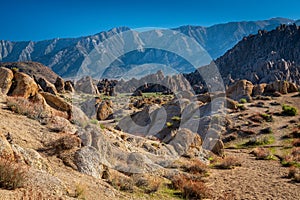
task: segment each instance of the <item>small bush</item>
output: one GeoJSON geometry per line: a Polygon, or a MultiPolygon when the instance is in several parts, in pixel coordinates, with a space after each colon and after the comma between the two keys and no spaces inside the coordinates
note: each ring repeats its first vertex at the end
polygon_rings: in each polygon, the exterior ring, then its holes
{"type": "Polygon", "coordinates": [[[274,157],[268,149],[260,148],[256,148],[258,149],[254,149],[252,153],[253,153],[253,155],[257,158],[255,159],[262,160],[270,160],[274,159],[274,157]]]}
{"type": "Polygon", "coordinates": [[[174,121],[180,121],[182,119],[178,116],[173,116],[171,119],[174,121]]]}
{"type": "Polygon", "coordinates": [[[258,146],[272,144],[275,140],[274,136],[266,136],[262,137],[258,137],[252,138],[247,142],[242,145],[244,146],[258,146]]]}
{"type": "Polygon", "coordinates": [[[294,139],[292,143],[292,145],[296,147],[300,147],[300,139],[298,138],[296,139],[294,139]]]}
{"type": "Polygon", "coordinates": [[[237,166],[241,166],[241,162],[235,157],[231,156],[227,156],[229,157],[226,157],[216,164],[215,165],[216,168],[221,169],[232,169],[237,166]]]}
{"type": "Polygon", "coordinates": [[[183,197],[183,198],[190,199],[201,199],[208,198],[212,197],[212,191],[200,180],[192,180],[182,175],[176,175],[178,176],[174,176],[171,180],[171,188],[176,190],[180,190],[183,197]]]}
{"type": "Polygon", "coordinates": [[[24,98],[20,97],[8,97],[7,100],[7,106],[14,112],[19,114],[24,115],[30,118],[35,119],[41,119],[46,117],[50,114],[46,112],[42,104],[38,103],[34,103],[24,98]]]}
{"type": "Polygon", "coordinates": [[[248,103],[246,102],[248,101],[244,98],[242,98],[238,101],[242,104],[248,103]]]}
{"type": "Polygon", "coordinates": [[[207,173],[207,169],[208,167],[199,160],[193,160],[192,162],[187,165],[184,165],[183,168],[184,171],[192,174],[205,175],[207,173]]]}
{"type": "Polygon", "coordinates": [[[296,182],[300,183],[300,172],[299,168],[297,168],[293,166],[289,168],[288,177],[289,178],[290,178],[296,182]]]}
{"type": "Polygon", "coordinates": [[[77,185],[76,183],[75,189],[75,193],[73,197],[76,198],[81,199],[85,199],[85,196],[84,198],[86,191],[86,187],[83,185],[78,183],[77,185]]]}
{"type": "Polygon", "coordinates": [[[92,124],[96,124],[94,125],[98,124],[98,120],[96,119],[91,119],[90,122],[92,124]]]}
{"type": "Polygon", "coordinates": [[[134,188],[134,183],[132,179],[128,177],[122,176],[114,176],[116,177],[112,178],[111,185],[115,188],[121,191],[124,191],[133,192],[134,188]]]}
{"type": "Polygon", "coordinates": [[[246,109],[245,105],[241,104],[237,104],[237,108],[240,110],[246,110],[246,109]]]}
{"type": "Polygon", "coordinates": [[[133,180],[136,186],[144,190],[145,193],[149,194],[151,193],[155,193],[160,187],[162,182],[160,178],[156,177],[149,176],[143,175],[135,175],[134,177],[133,175],[133,180]]]}
{"type": "Polygon", "coordinates": [[[203,199],[212,197],[211,193],[213,192],[201,181],[189,181],[184,185],[183,190],[183,197],[187,199],[203,199]]]}
{"type": "Polygon", "coordinates": [[[260,115],[265,121],[269,122],[273,122],[273,116],[269,114],[265,113],[263,113],[260,115]]]}
{"type": "Polygon", "coordinates": [[[0,188],[12,190],[23,186],[25,182],[26,178],[26,172],[25,168],[21,165],[17,163],[16,163],[9,158],[0,158],[0,188]]]}
{"type": "Polygon", "coordinates": [[[298,112],[298,111],[295,107],[287,105],[283,105],[282,108],[282,113],[283,115],[292,116],[296,116],[298,112]]]}
{"type": "Polygon", "coordinates": [[[173,123],[169,122],[167,122],[166,125],[169,129],[170,128],[173,126],[173,123]]]}
{"type": "Polygon", "coordinates": [[[261,133],[265,134],[269,134],[273,133],[273,131],[271,127],[268,127],[263,129],[262,128],[261,133]]]}

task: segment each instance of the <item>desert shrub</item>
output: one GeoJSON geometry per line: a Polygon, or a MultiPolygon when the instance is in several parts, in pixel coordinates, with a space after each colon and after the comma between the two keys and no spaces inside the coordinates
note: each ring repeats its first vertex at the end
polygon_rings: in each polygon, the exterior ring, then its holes
{"type": "Polygon", "coordinates": [[[298,182],[299,184],[300,180],[300,172],[299,168],[297,168],[294,166],[293,166],[289,168],[288,175],[287,177],[290,178],[296,182],[298,182]]]}
{"type": "Polygon", "coordinates": [[[133,192],[134,188],[134,183],[132,179],[128,177],[122,176],[114,176],[112,179],[111,184],[113,187],[121,191],[133,192]]]}
{"type": "Polygon", "coordinates": [[[241,162],[235,157],[231,156],[227,156],[229,157],[226,157],[220,161],[215,164],[214,167],[218,168],[219,169],[232,169],[238,166],[241,166],[241,162]]]}
{"type": "Polygon", "coordinates": [[[293,166],[300,167],[300,148],[298,147],[294,147],[289,154],[283,157],[281,161],[281,164],[285,167],[289,167],[293,166]]]}
{"type": "Polygon", "coordinates": [[[193,160],[192,162],[187,164],[182,167],[184,171],[192,174],[205,175],[207,172],[208,167],[203,163],[199,160],[193,160]]]}
{"type": "Polygon", "coordinates": [[[238,101],[242,104],[247,103],[247,100],[244,98],[242,98],[238,101]]]}
{"type": "Polygon", "coordinates": [[[263,113],[260,115],[265,121],[269,122],[273,122],[273,116],[269,114],[265,113],[263,113]]]}
{"type": "Polygon", "coordinates": [[[143,175],[137,175],[133,176],[134,185],[144,190],[144,192],[148,194],[153,193],[155,193],[160,187],[162,182],[160,178],[156,177],[147,176],[143,175]]]}
{"type": "Polygon", "coordinates": [[[87,187],[79,183],[77,184],[76,184],[75,188],[75,192],[73,197],[79,199],[85,199],[86,188],[87,187]]]}
{"type": "Polygon", "coordinates": [[[8,158],[0,158],[0,188],[12,190],[18,188],[22,187],[24,185],[26,178],[26,168],[20,164],[13,161],[12,159],[8,158]]]}
{"type": "Polygon", "coordinates": [[[256,148],[258,149],[254,149],[252,153],[253,153],[253,155],[257,158],[255,159],[262,160],[270,160],[274,159],[274,157],[268,149],[260,148],[256,148]]]}
{"type": "Polygon", "coordinates": [[[265,145],[272,144],[275,140],[274,136],[270,135],[272,136],[267,136],[259,137],[251,138],[250,140],[243,144],[243,146],[256,146],[265,145]]]}
{"type": "Polygon", "coordinates": [[[24,115],[30,118],[35,119],[41,119],[46,117],[50,114],[46,112],[43,105],[39,103],[34,103],[22,97],[8,97],[7,100],[7,106],[14,112],[19,114],[24,115]]]}
{"type": "Polygon", "coordinates": [[[212,191],[203,183],[205,182],[199,181],[189,181],[184,185],[183,190],[183,197],[187,199],[202,199],[209,198],[213,195],[211,195],[212,191]]]}
{"type": "Polygon", "coordinates": [[[294,139],[292,143],[292,145],[296,147],[300,147],[300,139],[298,138],[296,139],[294,139]]]}
{"type": "Polygon", "coordinates": [[[290,134],[292,138],[300,138],[300,131],[298,130],[296,130],[294,131],[290,134]]]}
{"type": "Polygon", "coordinates": [[[170,128],[173,126],[173,123],[169,122],[167,122],[166,125],[169,129],[170,128]]]}
{"type": "Polygon", "coordinates": [[[292,106],[287,105],[283,105],[282,108],[282,113],[283,115],[292,116],[296,116],[298,111],[297,108],[296,108],[292,106]]]}
{"type": "Polygon", "coordinates": [[[96,119],[91,119],[90,122],[92,124],[96,124],[94,125],[98,124],[98,120],[96,119]]]}
{"type": "Polygon", "coordinates": [[[265,134],[269,134],[273,133],[273,131],[271,127],[268,127],[263,129],[262,128],[261,133],[265,134]]]}
{"type": "Polygon", "coordinates": [[[174,121],[180,121],[182,119],[178,116],[173,116],[171,119],[174,121]]]}
{"type": "Polygon", "coordinates": [[[208,188],[203,181],[199,180],[192,180],[185,176],[181,175],[177,175],[177,176],[172,177],[171,182],[171,188],[176,190],[180,190],[183,198],[188,199],[201,199],[208,198],[212,197],[212,193],[211,189],[208,188]]]}
{"type": "Polygon", "coordinates": [[[241,110],[246,110],[246,109],[245,105],[241,104],[237,104],[237,108],[241,110]]]}

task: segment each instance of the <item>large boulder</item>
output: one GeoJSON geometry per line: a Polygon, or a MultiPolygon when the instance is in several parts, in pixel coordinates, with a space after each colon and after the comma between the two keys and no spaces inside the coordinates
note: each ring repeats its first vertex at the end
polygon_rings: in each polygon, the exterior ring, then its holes
{"type": "Polygon", "coordinates": [[[0,92],[1,92],[6,95],[8,92],[12,84],[12,81],[14,76],[12,71],[6,68],[2,67],[0,67],[0,92]]]}
{"type": "Polygon", "coordinates": [[[104,170],[104,166],[101,161],[102,161],[101,157],[97,149],[91,146],[87,146],[78,150],[75,154],[75,163],[79,171],[79,172],[87,174],[96,178],[101,178],[104,170]]]}
{"type": "Polygon", "coordinates": [[[66,92],[65,91],[65,84],[64,80],[60,77],[58,76],[54,84],[56,88],[57,92],[62,93],[66,92]]]}
{"type": "Polygon", "coordinates": [[[8,140],[6,139],[10,139],[2,133],[0,131],[0,157],[8,157],[13,158],[14,156],[14,154],[11,146],[8,140]]]}
{"type": "Polygon", "coordinates": [[[289,87],[289,83],[286,81],[276,81],[272,83],[267,85],[265,89],[265,93],[271,93],[278,92],[282,94],[287,94],[288,92],[289,87]]]}
{"type": "Polygon", "coordinates": [[[207,150],[209,150],[215,154],[219,156],[223,156],[224,154],[224,144],[221,139],[215,138],[207,138],[204,143],[203,148],[207,150]]]}
{"type": "Polygon", "coordinates": [[[99,92],[96,85],[93,83],[93,79],[89,76],[88,76],[86,77],[85,77],[76,82],[75,87],[76,91],[77,91],[88,94],[99,94],[99,92]]]}
{"type": "Polygon", "coordinates": [[[113,109],[111,107],[111,103],[108,101],[105,101],[101,102],[98,106],[97,104],[96,113],[96,118],[99,120],[106,120],[111,118],[113,113],[113,109]]]}
{"type": "Polygon", "coordinates": [[[52,94],[55,95],[57,94],[57,91],[54,85],[45,79],[41,77],[41,78],[38,79],[37,82],[44,92],[47,92],[52,94]]]}
{"type": "Polygon", "coordinates": [[[14,81],[12,85],[10,90],[9,95],[14,96],[18,96],[22,97],[27,98],[35,96],[38,92],[39,88],[35,81],[31,77],[24,73],[20,72],[16,72],[14,75],[14,81]]]}
{"type": "Polygon", "coordinates": [[[175,134],[174,132],[174,136],[169,143],[169,145],[172,145],[177,153],[179,154],[177,155],[193,157],[198,156],[201,151],[202,153],[202,141],[201,137],[197,134],[192,132],[191,130],[184,128],[183,129],[179,129],[175,134]]]}
{"type": "Polygon", "coordinates": [[[230,98],[238,101],[243,98],[244,98],[248,101],[252,100],[251,99],[251,97],[252,91],[254,86],[253,85],[250,81],[245,80],[241,80],[228,87],[227,92],[226,90],[226,95],[230,98]]]}
{"type": "Polygon", "coordinates": [[[266,83],[262,83],[264,84],[259,84],[254,86],[252,93],[252,96],[258,96],[263,94],[267,85],[266,83]]]}
{"type": "Polygon", "coordinates": [[[72,93],[75,92],[74,86],[73,82],[70,81],[66,81],[65,83],[64,90],[72,93]]]}
{"type": "Polygon", "coordinates": [[[55,95],[45,92],[40,92],[40,93],[45,99],[48,105],[57,110],[69,113],[71,113],[72,109],[72,105],[67,102],[63,99],[55,95]]]}

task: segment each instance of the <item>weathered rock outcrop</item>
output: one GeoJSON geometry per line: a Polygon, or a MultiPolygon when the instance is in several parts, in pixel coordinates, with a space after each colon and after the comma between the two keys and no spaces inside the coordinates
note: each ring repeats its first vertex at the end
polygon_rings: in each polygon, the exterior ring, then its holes
{"type": "Polygon", "coordinates": [[[14,96],[18,96],[22,97],[27,98],[35,96],[38,92],[39,88],[35,81],[29,76],[27,74],[20,72],[16,72],[14,75],[14,81],[12,85],[8,94],[9,95],[14,96]]]}
{"type": "Polygon", "coordinates": [[[2,67],[0,67],[0,92],[1,92],[6,95],[8,92],[12,84],[12,81],[14,76],[12,71],[6,68],[2,67]]]}
{"type": "Polygon", "coordinates": [[[60,93],[64,93],[65,91],[65,84],[64,80],[60,77],[58,76],[54,84],[56,88],[56,90],[60,93]]]}
{"type": "Polygon", "coordinates": [[[75,89],[77,92],[81,92],[89,94],[99,94],[99,92],[96,85],[93,83],[93,79],[91,77],[87,76],[88,77],[84,77],[76,82],[75,85],[75,89]]]}
{"type": "Polygon", "coordinates": [[[70,116],[70,114],[72,110],[72,105],[68,103],[63,99],[55,95],[45,92],[40,92],[40,93],[45,99],[48,105],[57,110],[64,111],[62,112],[67,112],[70,116]]]}
{"type": "Polygon", "coordinates": [[[96,106],[96,118],[99,120],[106,120],[110,118],[112,118],[113,111],[112,106],[112,102],[110,101],[103,101],[97,105],[96,106]]]}
{"type": "Polygon", "coordinates": [[[43,78],[40,78],[37,80],[36,81],[41,87],[44,92],[46,92],[50,93],[54,95],[57,95],[57,91],[55,86],[47,80],[43,78]]]}
{"type": "Polygon", "coordinates": [[[72,93],[75,92],[74,86],[73,82],[70,81],[66,81],[65,83],[64,90],[72,93]]]}
{"type": "Polygon", "coordinates": [[[242,80],[237,82],[231,86],[226,90],[226,95],[230,98],[234,100],[235,100],[239,101],[240,99],[244,98],[248,101],[252,100],[251,99],[252,91],[254,86],[253,85],[250,81],[244,80],[242,80]]]}

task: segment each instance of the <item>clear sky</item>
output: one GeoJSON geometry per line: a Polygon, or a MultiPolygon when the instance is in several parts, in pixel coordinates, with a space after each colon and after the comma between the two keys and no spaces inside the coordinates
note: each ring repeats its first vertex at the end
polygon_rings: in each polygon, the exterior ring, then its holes
{"type": "Polygon", "coordinates": [[[202,0],[104,0],[50,0],[0,0],[0,14],[1,18],[0,29],[0,39],[17,41],[26,40],[39,40],[56,38],[85,36],[90,35],[119,26],[127,26],[131,28],[154,27],[177,27],[183,25],[197,25],[208,26],[219,23],[223,23],[231,21],[245,21],[267,19],[274,17],[281,17],[295,19],[300,19],[300,0],[202,0]]]}

